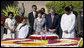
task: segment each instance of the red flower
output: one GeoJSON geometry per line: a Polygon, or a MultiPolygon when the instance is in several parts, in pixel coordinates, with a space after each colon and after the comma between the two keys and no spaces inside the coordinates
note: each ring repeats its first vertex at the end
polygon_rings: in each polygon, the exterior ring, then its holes
{"type": "Polygon", "coordinates": [[[1,18],[1,24],[2,26],[5,22],[6,17],[2,17],[4,18],[1,18]]]}
{"type": "Polygon", "coordinates": [[[3,21],[1,21],[1,25],[3,25],[3,21]]]}

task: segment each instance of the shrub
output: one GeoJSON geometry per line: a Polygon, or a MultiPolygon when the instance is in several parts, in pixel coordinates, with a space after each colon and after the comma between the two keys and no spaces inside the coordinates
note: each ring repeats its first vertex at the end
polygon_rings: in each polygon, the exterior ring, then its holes
{"type": "Polygon", "coordinates": [[[18,15],[19,15],[19,11],[17,7],[16,9],[16,6],[10,6],[8,5],[5,10],[4,8],[2,11],[5,15],[6,16],[8,16],[8,12],[13,12],[14,16],[14,17],[18,15]]]}
{"type": "Polygon", "coordinates": [[[78,12],[78,8],[79,9],[83,8],[83,1],[48,1],[50,2],[46,3],[46,7],[47,7],[49,13],[49,8],[52,7],[54,7],[56,10],[55,9],[56,13],[63,14],[65,11],[65,7],[66,7],[72,4],[74,6],[74,10],[78,12]]]}
{"type": "Polygon", "coordinates": [[[5,19],[8,17],[5,16],[1,18],[1,26],[4,26],[5,22],[5,19]]]}

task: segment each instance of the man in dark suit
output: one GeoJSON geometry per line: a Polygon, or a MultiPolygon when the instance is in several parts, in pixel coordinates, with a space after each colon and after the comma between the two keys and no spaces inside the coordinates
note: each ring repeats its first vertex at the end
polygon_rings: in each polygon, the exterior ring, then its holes
{"type": "Polygon", "coordinates": [[[34,33],[33,27],[34,23],[34,19],[36,19],[38,14],[36,10],[37,10],[37,6],[36,5],[32,5],[32,7],[33,11],[28,14],[29,23],[30,25],[30,29],[29,33],[30,35],[34,33]]]}
{"type": "Polygon", "coordinates": [[[47,31],[54,32],[59,35],[59,31],[58,33],[59,29],[60,19],[60,15],[59,15],[55,13],[55,9],[54,8],[50,8],[50,12],[46,18],[46,25],[47,31]]]}

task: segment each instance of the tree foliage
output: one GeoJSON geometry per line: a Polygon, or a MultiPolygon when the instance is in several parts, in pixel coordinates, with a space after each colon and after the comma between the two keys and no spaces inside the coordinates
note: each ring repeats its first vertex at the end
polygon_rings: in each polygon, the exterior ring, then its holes
{"type": "Polygon", "coordinates": [[[19,15],[19,11],[17,7],[16,9],[16,6],[9,6],[9,4],[6,8],[6,10],[4,9],[2,9],[2,12],[6,15],[4,16],[8,16],[8,12],[13,12],[14,16],[14,17],[19,15]]]}
{"type": "Polygon", "coordinates": [[[83,1],[48,1],[50,2],[46,3],[46,7],[47,7],[49,13],[49,9],[52,7],[54,7],[56,12],[56,13],[63,14],[65,11],[65,7],[66,7],[72,4],[74,8],[74,10],[78,12],[78,8],[79,9],[83,8],[83,1]]]}

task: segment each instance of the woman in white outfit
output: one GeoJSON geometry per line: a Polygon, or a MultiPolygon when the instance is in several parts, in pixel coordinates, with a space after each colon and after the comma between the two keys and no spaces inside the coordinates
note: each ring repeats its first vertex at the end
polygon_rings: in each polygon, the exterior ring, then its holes
{"type": "Polygon", "coordinates": [[[63,38],[75,38],[75,22],[76,18],[75,15],[70,12],[70,8],[68,7],[65,8],[66,13],[62,15],[61,22],[61,27],[63,32],[62,37],[63,38]]]}
{"type": "Polygon", "coordinates": [[[7,34],[5,38],[3,39],[10,38],[14,39],[15,37],[15,33],[16,25],[16,21],[13,17],[13,13],[12,12],[8,12],[9,19],[8,17],[5,21],[5,25],[7,29],[7,34]]]}
{"type": "Polygon", "coordinates": [[[26,22],[26,21],[25,17],[20,24],[18,26],[16,30],[17,30],[17,38],[26,38],[29,32],[29,26],[26,22]]]}

